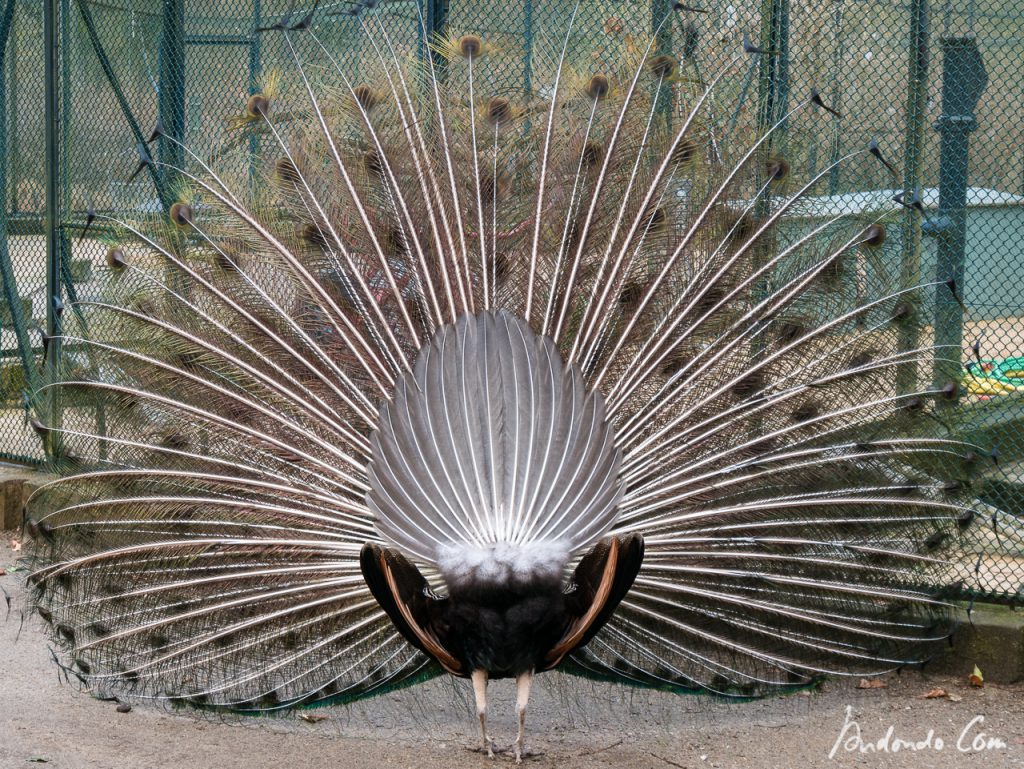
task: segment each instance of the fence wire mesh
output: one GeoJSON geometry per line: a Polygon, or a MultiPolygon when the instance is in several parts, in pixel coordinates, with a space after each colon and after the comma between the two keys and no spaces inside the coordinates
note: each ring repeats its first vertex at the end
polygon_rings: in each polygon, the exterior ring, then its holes
{"type": "MultiPolygon", "coordinates": [[[[737,0],[671,14],[668,0],[596,1],[580,5],[569,60],[584,69],[630,52],[655,33],[658,48],[688,62],[696,76],[731,68],[719,89],[720,118],[732,129],[770,124],[816,91],[840,114],[825,127],[806,112],[795,113],[775,141],[806,174],[822,176],[813,191],[816,216],[844,213],[878,215],[879,202],[915,190],[921,206],[898,211],[887,248],[906,274],[956,279],[963,306],[939,286],[933,307],[935,340],[962,349],[962,396],[975,437],[998,450],[999,462],[978,484],[979,506],[1024,516],[1024,161],[1020,149],[1024,144],[1024,0],[833,0],[819,3],[737,0]],[[874,139],[895,164],[882,195],[878,175],[838,160],[874,139]],[[767,53],[731,60],[746,38],[767,53]]],[[[282,0],[0,0],[0,195],[0,457],[31,463],[45,460],[44,442],[33,428],[30,395],[45,379],[44,359],[59,352],[49,338],[61,320],[52,298],[67,306],[90,295],[94,273],[102,268],[110,241],[101,225],[80,236],[89,211],[136,217],[162,211],[174,197],[175,179],[151,166],[139,167],[140,152],[156,119],[200,156],[223,150],[226,122],[243,116],[247,97],[269,87],[292,59],[284,38],[272,28],[310,16],[319,38],[356,82],[362,61],[376,55],[359,32],[371,7],[389,16],[388,29],[398,44],[418,47],[420,17],[431,30],[474,31],[506,50],[522,51],[517,64],[501,74],[509,88],[533,88],[532,75],[559,54],[554,34],[574,12],[575,0],[370,0],[306,3],[282,0]],[[50,29],[58,56],[47,68],[46,29],[50,29]],[[52,120],[47,120],[47,95],[53,96],[52,120]]],[[[976,548],[984,598],[1024,602],[1024,548],[991,532],[979,534],[976,548]]],[[[177,145],[159,145],[160,159],[187,169],[195,162],[177,145]]],[[[259,136],[245,135],[251,159],[259,156],[259,136]]],[[[59,351],[70,364],[81,351],[68,344],[59,351]]]]}

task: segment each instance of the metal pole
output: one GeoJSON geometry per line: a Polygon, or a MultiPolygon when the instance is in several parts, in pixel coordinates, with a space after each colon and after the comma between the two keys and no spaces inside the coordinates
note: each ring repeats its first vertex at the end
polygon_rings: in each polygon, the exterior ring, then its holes
{"type": "MultiPolygon", "coordinates": [[[[764,0],[762,7],[761,47],[766,51],[761,57],[760,79],[761,87],[760,123],[762,130],[766,130],[782,117],[787,108],[789,84],[788,78],[789,38],[789,23],[790,5],[789,0],[764,0]]],[[[774,138],[768,141],[769,147],[774,147],[777,143],[774,138]]],[[[781,126],[779,137],[785,136],[785,126],[781,126]]]]}
{"type": "Polygon", "coordinates": [[[172,169],[182,169],[185,125],[185,0],[163,0],[163,18],[161,39],[159,51],[159,94],[158,105],[159,115],[166,135],[175,141],[161,140],[159,144],[159,159],[164,166],[161,171],[163,194],[169,197],[164,201],[165,206],[172,202],[174,182],[172,169]]]}
{"type": "MultiPolygon", "coordinates": [[[[940,134],[939,215],[929,232],[937,236],[936,280],[940,283],[951,280],[957,294],[941,285],[938,289],[935,310],[935,344],[941,349],[935,363],[934,382],[938,388],[951,381],[956,382],[960,373],[964,310],[963,306],[966,241],[966,208],[969,150],[969,135],[978,125],[973,112],[988,82],[982,58],[973,36],[943,38],[942,42],[943,62],[942,113],[934,126],[940,134]]],[[[942,405],[951,407],[953,401],[945,400],[942,405]]]]}
{"type": "Polygon", "coordinates": [[[8,117],[5,124],[13,127],[4,149],[9,153],[10,163],[8,170],[15,181],[8,193],[8,212],[17,212],[20,208],[19,194],[17,182],[21,177],[19,171],[21,167],[20,138],[20,133],[17,129],[19,118],[19,96],[20,92],[19,75],[20,70],[16,64],[19,55],[18,48],[18,36],[9,34],[14,25],[12,3],[12,22],[7,31],[10,54],[6,63],[7,68],[8,86],[5,92],[9,99],[8,104],[8,117]]]}
{"type": "MultiPolygon", "coordinates": [[[[829,162],[832,167],[829,173],[829,194],[833,195],[839,193],[841,168],[838,163],[843,151],[842,144],[843,122],[841,115],[845,114],[842,97],[843,91],[840,85],[843,61],[845,54],[844,12],[845,0],[835,0],[833,22],[836,38],[832,61],[829,92],[830,104],[840,114],[832,117],[832,134],[830,141],[829,162]]],[[[915,3],[921,0],[910,0],[915,3]]]]}
{"type": "MultiPolygon", "coordinates": [[[[905,199],[909,200],[920,185],[921,169],[925,143],[925,126],[929,73],[929,13],[928,0],[912,0],[910,8],[910,33],[908,57],[906,110],[907,117],[903,166],[903,183],[905,199]]],[[[908,205],[902,215],[902,242],[900,272],[900,287],[906,289],[916,286],[921,277],[921,213],[908,205]]],[[[896,373],[896,392],[907,393],[917,389],[917,365],[912,362],[898,366],[896,373]]],[[[903,352],[917,349],[919,345],[918,334],[915,323],[906,323],[899,328],[898,349],[903,352]]]]}
{"type": "MultiPolygon", "coordinates": [[[[45,102],[45,165],[46,169],[45,210],[47,255],[46,286],[46,328],[49,339],[46,357],[47,381],[53,381],[57,378],[61,359],[61,342],[63,301],[61,295],[60,272],[61,257],[59,195],[59,142],[62,127],[59,123],[60,108],[59,70],[60,66],[59,45],[59,13],[58,0],[44,0],[45,102]]],[[[55,432],[61,428],[58,388],[50,388],[45,421],[55,432]]],[[[52,460],[59,452],[54,432],[50,432],[43,445],[52,460]]]]}
{"type": "MultiPolygon", "coordinates": [[[[249,46],[249,94],[256,93],[262,69],[262,36],[254,31],[249,46]]],[[[259,147],[259,141],[255,131],[251,131],[249,138],[249,181],[251,186],[255,181],[257,175],[256,158],[259,147]]],[[[257,29],[262,26],[262,0],[254,0],[253,9],[253,30],[257,29]]]]}
{"type": "MultiPolygon", "coordinates": [[[[447,26],[449,15],[449,0],[423,0],[425,8],[425,21],[428,41],[432,40],[435,35],[443,35],[447,26]]],[[[435,57],[435,67],[442,66],[443,59],[438,58],[436,52],[429,48],[429,55],[435,57]]]]}
{"type": "MultiPolygon", "coordinates": [[[[32,346],[21,310],[21,302],[8,246],[9,162],[17,157],[8,151],[11,136],[8,132],[7,107],[8,84],[0,80],[0,284],[11,318],[11,324],[17,343],[17,349],[25,374],[26,387],[33,394],[40,385],[38,377],[32,346]]],[[[15,67],[5,68],[7,45],[13,45],[14,37],[10,35],[13,23],[16,0],[8,0],[0,17],[0,76],[9,71],[13,74],[15,67]]]]}
{"type": "MultiPolygon", "coordinates": [[[[766,133],[785,112],[788,98],[789,0],[765,0],[762,5],[761,44],[764,53],[759,54],[759,130],[766,133]]],[[[760,196],[754,207],[755,216],[761,220],[768,218],[771,208],[771,189],[760,196]]],[[[786,126],[781,125],[765,144],[766,151],[771,154],[784,139],[786,126]]],[[[763,238],[759,258],[764,259],[772,246],[768,238],[763,238]]],[[[761,281],[755,289],[755,295],[761,295],[766,285],[761,281]]],[[[764,187],[764,179],[758,179],[757,187],[764,187]]]]}
{"type": "MultiPolygon", "coordinates": [[[[655,49],[656,55],[668,55],[672,53],[672,19],[670,15],[674,13],[672,6],[672,0],[652,0],[651,9],[651,20],[652,32],[655,36],[655,49]]],[[[670,85],[662,82],[657,97],[659,101],[658,108],[664,122],[666,130],[670,130],[673,110],[673,99],[674,93],[670,85]]]]}
{"type": "Polygon", "coordinates": [[[532,89],[532,62],[534,26],[533,21],[533,4],[532,0],[525,0],[524,7],[524,73],[523,80],[525,93],[530,93],[532,89]]]}

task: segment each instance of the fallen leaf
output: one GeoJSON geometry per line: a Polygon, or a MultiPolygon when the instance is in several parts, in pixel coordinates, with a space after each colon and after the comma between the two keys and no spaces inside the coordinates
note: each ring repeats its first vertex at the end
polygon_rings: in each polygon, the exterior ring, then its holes
{"type": "Polygon", "coordinates": [[[984,683],[983,675],[979,667],[975,664],[973,673],[968,678],[970,684],[975,687],[982,687],[984,683]]]}
{"type": "Polygon", "coordinates": [[[963,700],[962,696],[955,694],[949,694],[948,696],[948,700],[952,702],[959,702],[963,700]]]}
{"type": "Polygon", "coordinates": [[[16,552],[21,550],[22,544],[20,540],[16,539],[10,539],[10,548],[16,552]]]}
{"type": "Polygon", "coordinates": [[[310,723],[316,723],[327,719],[329,717],[325,715],[321,715],[302,713],[298,717],[303,720],[310,723]]]}
{"type": "Polygon", "coordinates": [[[6,571],[4,568],[0,568],[0,577],[4,576],[6,575],[6,571]]]}
{"type": "Polygon", "coordinates": [[[881,679],[865,679],[861,678],[856,688],[861,689],[880,689],[887,688],[888,686],[887,682],[881,679]]]}
{"type": "Polygon", "coordinates": [[[947,697],[948,695],[947,691],[941,688],[934,688],[919,697],[921,698],[930,699],[947,697]]]}

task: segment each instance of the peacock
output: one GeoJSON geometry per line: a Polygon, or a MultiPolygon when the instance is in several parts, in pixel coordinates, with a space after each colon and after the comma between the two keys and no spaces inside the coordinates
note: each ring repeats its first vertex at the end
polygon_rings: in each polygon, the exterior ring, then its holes
{"type": "MultiPolygon", "coordinates": [[[[489,679],[516,679],[516,763],[523,757],[525,715],[533,677],[549,670],[625,685],[744,699],[809,687],[828,675],[870,675],[925,661],[952,631],[961,537],[980,517],[971,502],[970,479],[995,458],[990,448],[956,437],[957,381],[932,376],[962,354],[930,342],[929,306],[958,296],[954,281],[907,274],[886,244],[893,212],[921,206],[910,190],[872,218],[822,209],[815,197],[839,163],[887,180],[894,168],[874,140],[799,178],[785,128],[798,120],[824,131],[837,113],[816,90],[771,116],[739,114],[728,102],[735,73],[771,52],[746,42],[705,73],[691,50],[678,60],[638,33],[611,55],[582,55],[577,8],[535,58],[530,87],[507,86],[520,52],[471,31],[400,34],[386,4],[364,2],[343,11],[368,51],[357,69],[341,62],[312,13],[267,27],[289,58],[228,122],[221,149],[201,153],[158,126],[138,160],[168,184],[174,201],[159,214],[92,215],[108,254],[101,281],[64,312],[64,367],[39,397],[61,399],[61,423],[39,420],[60,475],[28,501],[32,601],[70,668],[95,692],[252,714],[345,703],[447,674],[472,681],[483,751],[495,755],[486,720],[489,679]]],[[[661,25],[701,10],[675,2],[661,25]]]]}

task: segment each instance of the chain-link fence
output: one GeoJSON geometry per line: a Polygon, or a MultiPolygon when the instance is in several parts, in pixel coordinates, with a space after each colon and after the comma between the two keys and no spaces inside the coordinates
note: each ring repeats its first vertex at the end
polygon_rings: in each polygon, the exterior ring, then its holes
{"type": "MultiPolygon", "coordinates": [[[[823,173],[814,200],[822,215],[833,213],[877,214],[878,201],[915,190],[921,205],[898,209],[889,247],[907,274],[955,280],[962,304],[949,291],[935,293],[935,340],[963,348],[964,399],[972,430],[981,443],[998,447],[999,463],[978,483],[979,504],[1024,516],[1024,122],[1024,0],[871,1],[834,0],[818,3],[739,0],[672,12],[669,0],[592,1],[579,6],[572,57],[624,55],[656,32],[658,48],[685,60],[698,76],[720,69],[747,37],[765,53],[739,59],[723,86],[720,119],[729,126],[769,124],[816,90],[839,114],[825,129],[801,113],[790,119],[778,140],[804,173],[823,173]],[[888,194],[879,194],[879,176],[835,161],[875,139],[895,165],[888,194]]],[[[243,112],[246,96],[267,88],[291,58],[275,28],[310,19],[320,39],[357,79],[365,51],[365,11],[387,12],[395,39],[417,40],[422,17],[428,29],[473,30],[522,57],[504,73],[510,87],[530,88],[539,63],[555,56],[550,29],[562,29],[575,4],[573,0],[455,0],[367,0],[307,3],[288,0],[0,0],[0,280],[0,457],[30,462],[44,460],[44,443],[32,426],[32,408],[46,408],[45,399],[29,398],[44,380],[46,362],[77,354],[54,340],[64,306],[90,294],[92,278],[107,253],[102,226],[80,237],[90,211],[134,217],[163,209],[173,198],[172,182],[151,165],[139,165],[150,130],[159,117],[165,131],[203,154],[223,142],[225,119],[243,112]]],[[[1024,551],[990,532],[978,535],[978,566],[986,598],[1024,601],[1024,551]]],[[[188,165],[180,146],[161,142],[161,160],[188,165]]]]}

